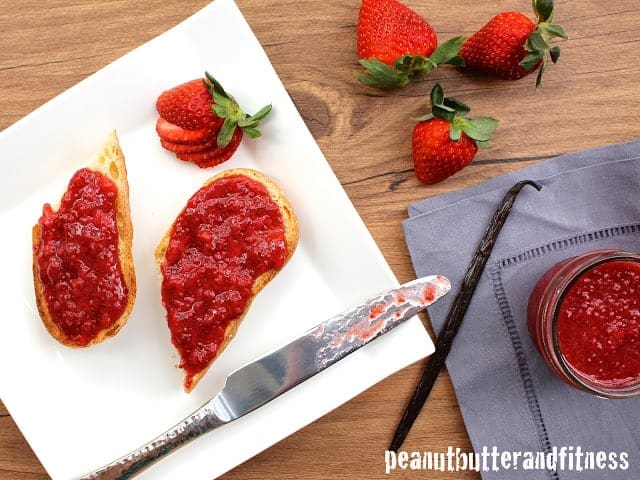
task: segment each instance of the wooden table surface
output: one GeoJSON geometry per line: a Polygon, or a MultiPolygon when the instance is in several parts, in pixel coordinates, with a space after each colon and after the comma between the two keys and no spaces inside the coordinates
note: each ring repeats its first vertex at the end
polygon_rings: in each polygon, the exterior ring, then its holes
{"type": "MultiPolygon", "coordinates": [[[[305,2],[286,0],[237,0],[240,8],[260,41],[314,137],[400,282],[415,278],[400,226],[409,205],[416,200],[464,188],[560,154],[590,147],[640,138],[640,7],[635,0],[556,0],[557,21],[565,26],[569,36],[558,64],[548,69],[542,87],[536,91],[532,76],[516,82],[503,82],[462,73],[445,66],[426,79],[401,90],[385,93],[365,88],[356,82],[356,27],[359,4],[356,0],[305,2]],[[447,92],[472,105],[475,115],[492,115],[502,120],[492,149],[481,151],[471,166],[437,186],[421,186],[413,174],[411,155],[412,118],[424,112],[432,84],[440,80],[447,92]]],[[[40,0],[3,0],[0,9],[0,129],[7,127],[48,100],[139,45],[155,37],[209,3],[205,0],[139,1],[40,0]]],[[[424,365],[420,361],[376,385],[353,400],[225,475],[225,479],[258,479],[385,478],[383,453],[424,365]]],[[[449,445],[470,452],[471,448],[449,378],[444,372],[403,448],[412,451],[445,451],[449,445]]],[[[530,11],[529,0],[469,1],[406,0],[408,4],[428,19],[442,38],[471,33],[500,10],[530,11]]],[[[0,480],[43,480],[49,478],[4,407],[0,402],[0,480]]],[[[396,472],[395,478],[478,479],[476,473],[396,472]]]]}

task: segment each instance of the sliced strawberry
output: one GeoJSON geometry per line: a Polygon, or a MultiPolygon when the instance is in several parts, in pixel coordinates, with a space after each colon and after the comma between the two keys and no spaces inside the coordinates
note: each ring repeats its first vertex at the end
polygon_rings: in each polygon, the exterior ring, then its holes
{"type": "Polygon", "coordinates": [[[204,151],[188,153],[176,153],[177,158],[181,160],[193,162],[201,168],[211,167],[219,164],[229,159],[237,149],[242,139],[243,131],[241,128],[236,128],[228,145],[222,148],[214,147],[204,151]]]}
{"type": "Polygon", "coordinates": [[[233,97],[225,91],[218,81],[206,71],[204,79],[197,79],[184,83],[162,93],[156,101],[156,107],[160,116],[157,121],[156,129],[164,148],[175,153],[179,159],[196,163],[202,167],[214,165],[226,160],[235,152],[244,132],[252,138],[258,138],[261,134],[257,128],[261,121],[271,112],[271,105],[267,105],[252,115],[245,114],[233,97]]]}
{"type": "Polygon", "coordinates": [[[213,113],[212,108],[214,101],[207,82],[201,78],[184,83],[162,93],[156,101],[156,108],[161,117],[178,126],[190,130],[208,128],[215,131],[219,131],[224,120],[213,113]]]}
{"type": "Polygon", "coordinates": [[[204,128],[191,130],[185,129],[167,121],[163,118],[159,117],[156,124],[156,130],[161,139],[173,143],[191,144],[207,142],[212,136],[212,131],[208,128],[204,128]]]}
{"type": "Polygon", "coordinates": [[[160,140],[162,147],[169,151],[176,153],[193,153],[200,152],[214,148],[217,148],[216,140],[212,139],[202,143],[198,143],[190,144],[170,142],[165,140],[161,138],[160,140]]]}
{"type": "Polygon", "coordinates": [[[182,153],[176,154],[177,158],[181,160],[194,163],[201,168],[211,167],[219,164],[229,159],[233,153],[232,151],[226,154],[225,149],[211,149],[203,152],[187,153],[182,153]]]}

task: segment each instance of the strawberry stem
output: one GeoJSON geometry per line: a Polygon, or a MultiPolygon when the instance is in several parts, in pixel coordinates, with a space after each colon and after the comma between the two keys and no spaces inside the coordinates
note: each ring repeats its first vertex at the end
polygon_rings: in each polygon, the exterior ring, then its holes
{"type": "Polygon", "coordinates": [[[459,51],[466,38],[459,36],[448,40],[438,47],[429,57],[417,55],[405,55],[395,60],[394,65],[390,66],[375,58],[358,60],[360,64],[365,68],[365,72],[356,74],[359,81],[369,87],[384,89],[403,87],[414,81],[425,77],[433,70],[442,64],[450,64],[458,66],[464,66],[464,60],[459,55],[459,51]]]}
{"type": "Polygon", "coordinates": [[[240,128],[252,138],[256,138],[262,135],[257,128],[261,121],[269,114],[272,109],[271,103],[252,115],[246,114],[232,95],[226,92],[222,86],[209,72],[205,72],[205,79],[203,80],[214,101],[212,108],[213,113],[224,121],[217,137],[217,143],[218,147],[223,148],[229,144],[237,127],[240,128]]]}
{"type": "Polygon", "coordinates": [[[550,43],[553,39],[560,38],[569,39],[563,27],[557,24],[552,23],[555,16],[554,5],[553,0],[532,0],[533,9],[537,19],[536,29],[530,34],[524,46],[527,53],[519,65],[526,71],[531,71],[539,65],[541,66],[536,79],[536,87],[540,86],[542,78],[546,65],[546,58],[548,54],[554,64],[556,63],[560,55],[560,46],[556,45],[551,48],[550,43]]]}
{"type": "Polygon", "coordinates": [[[445,120],[451,124],[449,136],[451,140],[455,142],[459,141],[463,133],[475,141],[479,147],[488,147],[492,134],[499,125],[499,121],[491,117],[465,118],[470,111],[470,107],[458,100],[452,97],[445,97],[444,92],[440,84],[436,83],[431,91],[430,98],[432,104],[430,113],[416,119],[418,121],[424,121],[436,117],[445,120]]]}

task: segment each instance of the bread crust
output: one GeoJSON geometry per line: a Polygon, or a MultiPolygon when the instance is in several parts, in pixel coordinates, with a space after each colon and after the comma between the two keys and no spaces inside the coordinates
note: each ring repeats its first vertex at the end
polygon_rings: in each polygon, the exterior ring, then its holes
{"type": "MultiPolygon", "coordinates": [[[[102,330],[86,345],[77,345],[52,321],[44,294],[44,287],[40,279],[36,253],[40,242],[40,229],[38,221],[32,228],[33,258],[33,276],[37,307],[42,321],[49,333],[58,341],[64,345],[74,348],[81,348],[97,344],[115,335],[126,323],[134,306],[137,289],[134,264],[132,254],[133,229],[131,220],[127,174],[124,156],[119,144],[117,135],[114,130],[109,135],[99,151],[94,156],[86,168],[102,173],[113,181],[117,187],[116,208],[118,239],[118,256],[125,284],[128,290],[127,304],[123,313],[114,324],[102,330]]],[[[59,202],[53,209],[58,210],[59,202]]]]}
{"type": "MultiPolygon", "coordinates": [[[[273,202],[278,205],[283,218],[284,232],[286,243],[287,255],[281,268],[269,270],[257,277],[252,286],[252,294],[248,299],[246,306],[241,315],[231,320],[225,331],[224,337],[216,355],[202,371],[194,375],[190,387],[185,387],[185,392],[190,393],[211,366],[232,340],[237,332],[240,325],[248,312],[253,301],[257,295],[275,276],[288,262],[296,249],[299,237],[299,230],[297,218],[291,205],[277,184],[272,180],[257,170],[242,168],[233,168],[224,171],[208,179],[201,188],[225,177],[242,175],[259,182],[265,186],[273,202]]],[[[167,248],[175,225],[175,220],[160,241],[155,252],[155,256],[159,269],[164,261],[167,248]]]]}

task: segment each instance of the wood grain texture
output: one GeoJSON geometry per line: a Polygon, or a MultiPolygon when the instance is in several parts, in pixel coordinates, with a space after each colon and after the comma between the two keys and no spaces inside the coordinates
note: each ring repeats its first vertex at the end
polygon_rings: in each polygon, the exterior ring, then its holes
{"type": "MultiPolygon", "coordinates": [[[[564,43],[561,61],[548,69],[542,88],[536,91],[533,77],[514,82],[498,81],[444,67],[425,80],[398,91],[384,93],[359,86],[353,74],[358,71],[355,38],[359,1],[304,2],[288,0],[238,0],[239,6],[257,36],[312,133],[399,280],[408,281],[414,276],[400,225],[413,201],[471,186],[488,179],[569,151],[640,138],[640,10],[636,0],[614,0],[605,3],[595,0],[556,0],[557,20],[564,25],[571,39],[564,43]],[[470,166],[438,186],[420,186],[413,173],[410,148],[412,119],[427,109],[427,95],[434,81],[440,81],[448,93],[472,105],[474,115],[492,115],[502,120],[491,150],[482,150],[470,166]]],[[[145,1],[3,0],[0,10],[0,130],[9,125],[110,62],[175,25],[209,2],[202,0],[145,1]]],[[[376,385],[353,400],[225,475],[224,479],[385,479],[383,453],[423,367],[420,361],[376,385]]],[[[470,451],[470,445],[449,378],[443,373],[404,447],[408,450],[445,452],[448,445],[470,451]]],[[[500,10],[530,10],[529,0],[467,1],[406,0],[407,4],[427,18],[442,38],[471,33],[500,10]]],[[[0,402],[0,480],[45,480],[49,478],[0,402]]],[[[479,479],[477,473],[395,472],[394,478],[479,479]]]]}

